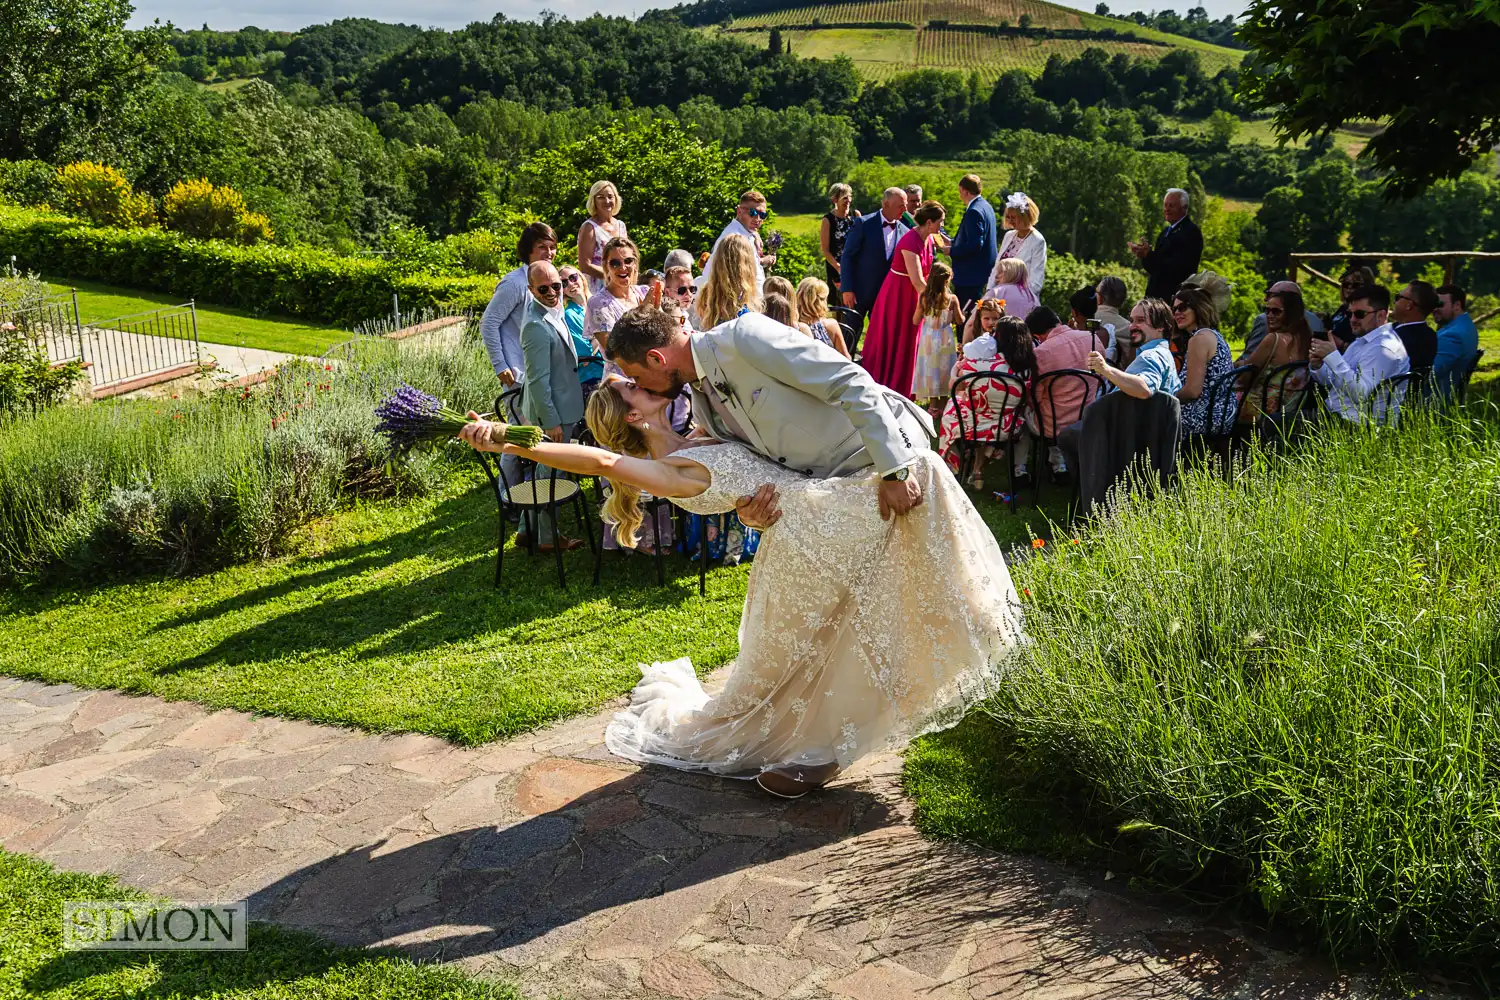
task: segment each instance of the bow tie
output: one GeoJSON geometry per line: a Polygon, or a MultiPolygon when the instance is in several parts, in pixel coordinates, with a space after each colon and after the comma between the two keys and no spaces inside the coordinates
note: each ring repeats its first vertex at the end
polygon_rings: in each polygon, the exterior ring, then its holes
{"type": "Polygon", "coordinates": [[[897,221],[883,221],[882,224],[884,228],[893,228],[897,225],[897,221]]]}

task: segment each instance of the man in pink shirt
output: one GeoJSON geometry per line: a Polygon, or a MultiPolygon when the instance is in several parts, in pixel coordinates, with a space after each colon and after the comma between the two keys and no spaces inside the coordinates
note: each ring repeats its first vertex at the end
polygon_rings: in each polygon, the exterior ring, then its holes
{"type": "MultiPolygon", "coordinates": [[[[1035,349],[1036,367],[1033,376],[1037,406],[1031,430],[1055,440],[1057,430],[1079,420],[1088,395],[1098,380],[1069,377],[1041,381],[1047,373],[1064,369],[1086,369],[1086,358],[1091,350],[1100,349],[1095,334],[1064,325],[1050,308],[1043,306],[1032,310],[1024,321],[1039,342],[1035,349]]],[[[1062,452],[1055,445],[1048,450],[1053,483],[1060,481],[1067,470],[1062,452]]],[[[1075,305],[1075,316],[1080,323],[1088,317],[1079,315],[1075,305]]]]}

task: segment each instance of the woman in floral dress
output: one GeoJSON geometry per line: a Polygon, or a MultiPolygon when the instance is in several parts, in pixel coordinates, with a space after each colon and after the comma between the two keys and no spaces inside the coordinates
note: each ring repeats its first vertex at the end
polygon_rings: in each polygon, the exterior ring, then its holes
{"type": "MultiPolygon", "coordinates": [[[[960,411],[963,415],[963,435],[971,442],[981,442],[972,452],[974,462],[968,472],[970,487],[981,490],[983,465],[996,454],[998,445],[1013,441],[1023,425],[1022,414],[1023,392],[1011,385],[981,380],[982,388],[966,388],[947,402],[940,424],[939,452],[955,472],[960,473],[960,411]]],[[[1035,365],[1034,344],[1029,330],[1020,318],[1003,315],[1000,305],[992,300],[982,300],[971,318],[962,353],[954,369],[954,382],[974,372],[993,372],[1015,375],[1028,382],[1035,365]]]]}

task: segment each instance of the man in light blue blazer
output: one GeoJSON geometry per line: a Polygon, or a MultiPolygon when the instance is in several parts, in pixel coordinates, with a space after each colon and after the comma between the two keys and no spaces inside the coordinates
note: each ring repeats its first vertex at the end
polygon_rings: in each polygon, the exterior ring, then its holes
{"type": "MultiPolygon", "coordinates": [[[[524,422],[541,427],[549,440],[560,442],[568,440],[584,413],[584,399],[577,373],[578,358],[562,312],[562,279],[551,261],[538,261],[527,268],[529,295],[524,310],[519,339],[524,359],[524,386],[519,409],[524,422]]],[[[549,518],[527,516],[523,521],[523,531],[534,531],[540,548],[548,552],[555,543],[567,550],[579,547],[581,541],[569,538],[554,539],[549,518]]]]}
{"type": "Polygon", "coordinates": [[[981,177],[969,173],[959,180],[959,192],[967,207],[949,250],[953,272],[953,290],[965,310],[982,295],[987,286],[998,256],[997,222],[993,208],[983,196],[981,177]]]}

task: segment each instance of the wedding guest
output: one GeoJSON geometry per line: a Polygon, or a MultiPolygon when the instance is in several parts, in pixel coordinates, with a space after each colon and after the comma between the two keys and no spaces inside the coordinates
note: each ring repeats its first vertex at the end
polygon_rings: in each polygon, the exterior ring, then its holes
{"type": "MultiPolygon", "coordinates": [[[[958,391],[946,404],[941,418],[938,451],[961,478],[966,471],[971,489],[982,490],[984,464],[994,457],[1001,442],[1011,442],[1015,462],[1019,460],[1024,470],[1025,461],[1015,437],[1021,426],[1024,390],[997,380],[981,380],[982,389],[958,391]],[[963,435],[982,444],[972,450],[973,462],[968,470],[959,469],[960,411],[963,415],[963,435]]],[[[979,334],[965,345],[953,371],[953,383],[974,372],[995,372],[1017,376],[1028,383],[1035,366],[1033,339],[1024,321],[1014,316],[1002,315],[997,303],[983,299],[976,310],[979,334]]]]}
{"type": "MultiPolygon", "coordinates": [[[[520,338],[525,361],[525,382],[519,405],[520,415],[525,422],[542,428],[548,440],[560,443],[572,439],[574,429],[584,414],[584,395],[577,376],[577,355],[562,315],[563,281],[551,262],[540,261],[528,267],[530,296],[525,309],[520,338]]],[[[517,547],[531,547],[526,535],[535,535],[538,551],[551,552],[557,546],[568,552],[583,545],[581,540],[567,537],[553,538],[552,521],[533,512],[524,512],[517,547]]]]}
{"type": "MultiPolygon", "coordinates": [[[[1379,384],[1387,379],[1410,371],[1410,362],[1404,345],[1389,320],[1390,293],[1379,284],[1355,289],[1348,301],[1350,328],[1355,338],[1342,350],[1331,340],[1313,340],[1310,346],[1309,361],[1313,379],[1328,389],[1326,411],[1352,422],[1359,422],[1365,417],[1365,405],[1379,384]]],[[[1378,421],[1383,420],[1385,403],[1379,402],[1380,411],[1370,414],[1378,421]]]]}
{"type": "Polygon", "coordinates": [[[877,383],[909,397],[912,389],[918,327],[917,304],[925,290],[934,259],[935,237],[944,220],[944,207],[936,201],[926,201],[919,206],[915,215],[917,226],[898,240],[891,264],[870,316],[870,328],[862,363],[877,383]]]}
{"type": "Polygon", "coordinates": [[[841,257],[849,230],[858,218],[852,211],[852,187],[845,183],[835,183],[829,188],[828,196],[832,209],[823,215],[820,227],[820,251],[825,264],[828,287],[837,288],[840,280],[841,257]]]}
{"type": "MultiPolygon", "coordinates": [[[[1121,343],[1128,342],[1134,354],[1127,369],[1122,370],[1108,362],[1099,351],[1090,351],[1084,367],[1105,378],[1106,392],[1123,391],[1126,395],[1139,399],[1148,399],[1157,392],[1175,394],[1182,386],[1169,343],[1176,330],[1170,306],[1162,300],[1148,297],[1137,303],[1130,313],[1130,324],[1121,343]]],[[[1057,440],[1069,468],[1079,472],[1082,420],[1058,430],[1057,440]]]]}
{"type": "Polygon", "coordinates": [[[586,306],[585,333],[597,343],[605,343],[608,332],[619,318],[643,301],[650,287],[638,283],[639,252],[635,244],[627,237],[615,237],[605,244],[602,251],[602,259],[607,279],[603,287],[591,296],[586,306]]]}
{"type": "Polygon", "coordinates": [[[1418,279],[1407,284],[1396,296],[1389,315],[1395,331],[1405,347],[1411,371],[1425,381],[1431,374],[1437,354],[1437,332],[1427,321],[1427,317],[1438,307],[1439,297],[1431,284],[1418,279]]]}
{"type": "Polygon", "coordinates": [[[1219,324],[1218,310],[1207,292],[1195,286],[1183,285],[1174,296],[1172,311],[1178,339],[1186,361],[1181,374],[1182,386],[1175,393],[1181,403],[1181,433],[1184,437],[1214,433],[1225,433],[1233,426],[1238,406],[1234,393],[1226,388],[1214,393],[1209,390],[1233,369],[1232,356],[1226,340],[1216,329],[1219,324]]]}
{"type": "Polygon", "coordinates": [[[857,312],[853,342],[848,345],[852,354],[858,353],[860,337],[867,317],[873,309],[891,268],[897,242],[907,234],[908,228],[901,220],[905,204],[905,193],[899,188],[892,187],[884,191],[880,209],[862,217],[850,228],[841,258],[840,275],[840,288],[843,304],[857,312]]]}
{"type": "Polygon", "coordinates": [[[765,269],[775,265],[775,254],[767,253],[759,232],[769,214],[767,198],[758,191],[751,189],[742,194],[736,209],[735,217],[722,230],[704,267],[705,282],[717,262],[718,251],[728,237],[737,236],[747,239],[755,250],[755,287],[758,295],[764,283],[765,269]]]}
{"type": "Polygon", "coordinates": [[[982,298],[1002,301],[1008,315],[1023,317],[1040,304],[1032,289],[1027,264],[1020,257],[1002,256],[997,259],[990,282],[982,298]]]}
{"type": "Polygon", "coordinates": [[[693,320],[698,290],[693,278],[690,266],[669,263],[665,272],[664,288],[667,299],[676,303],[682,311],[684,320],[690,329],[694,329],[693,320]]]}
{"type": "MultiPolygon", "coordinates": [[[[1130,292],[1125,286],[1125,278],[1106,273],[1094,287],[1094,314],[1088,318],[1100,322],[1101,327],[1109,327],[1103,339],[1108,343],[1114,343],[1119,339],[1128,339],[1124,332],[1130,329],[1130,322],[1120,310],[1125,308],[1125,298],[1130,292]]],[[[1079,327],[1082,331],[1087,327],[1079,327]]]]}
{"type": "MultiPolygon", "coordinates": [[[[1044,285],[1047,260],[1047,247],[1045,239],[1035,227],[1040,215],[1039,208],[1033,200],[1023,192],[1017,191],[1007,198],[1003,214],[1003,222],[1007,232],[999,247],[998,254],[999,258],[1016,257],[1026,264],[1028,286],[1034,300],[1039,296],[1044,285]]],[[[1024,316],[1024,312],[1013,314],[1024,316]]]]}
{"type": "Polygon", "coordinates": [[[1467,310],[1466,290],[1451,283],[1438,288],[1439,305],[1433,316],[1441,325],[1437,332],[1437,349],[1432,375],[1434,387],[1444,400],[1451,398],[1455,389],[1477,360],[1478,352],[1478,337],[1475,325],[1467,310]]]}
{"type": "Polygon", "coordinates": [[[520,330],[524,309],[529,296],[527,266],[533,262],[554,260],[557,246],[556,235],[548,225],[536,221],[523,230],[518,243],[517,256],[522,264],[501,278],[481,317],[480,333],[492,365],[503,386],[513,385],[524,377],[524,360],[520,346],[520,330]]]}
{"type": "Polygon", "coordinates": [[[777,320],[817,340],[811,329],[800,320],[796,300],[796,291],[789,279],[776,275],[767,277],[764,289],[765,300],[761,311],[768,316],[772,315],[769,304],[769,296],[776,295],[785,301],[785,311],[786,319],[777,320]]]}
{"type": "Polygon", "coordinates": [[[983,196],[981,178],[972,172],[959,180],[959,194],[965,205],[965,210],[948,252],[952,263],[954,292],[965,310],[982,296],[998,257],[997,226],[993,208],[983,196]]]}
{"type": "MultiPolygon", "coordinates": [[[[1236,361],[1237,366],[1246,364],[1268,332],[1269,328],[1269,316],[1263,311],[1253,319],[1251,332],[1239,357],[1236,361]]],[[[1268,289],[1267,300],[1271,295],[1286,292],[1295,293],[1300,300],[1303,292],[1297,283],[1287,280],[1274,282],[1268,289]]],[[[1303,310],[1309,329],[1314,333],[1325,333],[1325,325],[1321,317],[1309,310],[1303,310]]]]}
{"type": "Polygon", "coordinates": [[[799,326],[792,303],[781,292],[768,289],[764,295],[761,313],[781,324],[811,335],[810,331],[799,326]]]}
{"type": "MultiPolygon", "coordinates": [[[[1060,421],[1073,422],[1078,416],[1094,383],[1081,377],[1044,378],[1048,373],[1066,369],[1085,370],[1088,354],[1101,346],[1098,337],[1087,330],[1065,325],[1050,308],[1039,306],[1026,316],[1026,325],[1039,342],[1035,350],[1035,362],[1033,396],[1036,410],[1028,415],[1028,431],[1039,432],[1046,438],[1056,439],[1060,421]]],[[[1047,451],[1053,484],[1063,482],[1068,470],[1062,450],[1054,444],[1047,451]]]]}
{"type": "Polygon", "coordinates": [[[675,268],[686,269],[690,281],[693,277],[693,261],[692,256],[686,249],[675,249],[668,252],[664,261],[662,269],[663,274],[667,275],[675,268]]]}
{"type": "Polygon", "coordinates": [[[1288,403],[1296,407],[1308,382],[1305,370],[1279,374],[1273,380],[1270,373],[1287,364],[1307,361],[1314,335],[1300,290],[1292,282],[1276,282],[1268,292],[1262,313],[1267,322],[1266,332],[1250,355],[1238,363],[1253,365],[1257,371],[1240,408],[1240,422],[1253,425],[1264,415],[1275,415],[1288,403]]]}
{"type": "Polygon", "coordinates": [[[915,213],[923,200],[923,190],[921,186],[916,184],[908,184],[903,189],[905,206],[901,221],[910,228],[915,228],[917,224],[915,220],[915,213]]]}
{"type": "Polygon", "coordinates": [[[1201,229],[1188,217],[1189,195],[1184,189],[1172,188],[1163,197],[1163,214],[1166,224],[1154,248],[1144,240],[1129,243],[1128,248],[1141,261],[1148,275],[1146,297],[1169,301],[1186,278],[1198,271],[1204,245],[1201,229]]]}
{"type": "Polygon", "coordinates": [[[625,223],[615,216],[623,205],[616,186],[608,180],[600,180],[591,185],[586,201],[588,216],[580,227],[577,237],[577,244],[579,267],[588,280],[588,290],[591,296],[604,287],[608,277],[604,270],[602,253],[605,245],[612,239],[629,237],[625,223]]]}
{"type": "MultiPolygon", "coordinates": [[[[574,344],[575,352],[579,358],[591,356],[603,358],[602,346],[587,336],[584,330],[587,298],[584,277],[578,269],[566,266],[559,269],[559,275],[563,285],[563,318],[574,344]]],[[[586,363],[578,368],[578,376],[586,398],[596,388],[603,375],[603,361],[586,363]]]]}
{"type": "Polygon", "coordinates": [[[1359,290],[1377,284],[1374,272],[1367,266],[1351,266],[1342,275],[1339,283],[1341,303],[1331,318],[1327,327],[1339,349],[1347,347],[1355,338],[1349,314],[1351,297],[1359,290]]]}
{"type": "Polygon", "coordinates": [[[944,262],[934,261],[927,286],[918,303],[917,316],[919,324],[918,342],[911,395],[914,401],[927,406],[936,421],[940,419],[951,384],[951,372],[957,360],[957,331],[964,323],[959,297],[950,291],[952,271],[944,262]]]}
{"type": "Polygon", "coordinates": [[[762,282],[757,280],[758,266],[753,245],[747,237],[732,234],[721,239],[715,254],[716,266],[706,271],[698,297],[697,308],[700,329],[709,330],[748,311],[760,311],[762,282]]]}
{"type": "Polygon", "coordinates": [[[795,300],[799,316],[811,331],[814,337],[830,345],[847,359],[850,355],[840,324],[829,317],[828,304],[830,292],[827,284],[816,277],[808,276],[797,287],[795,300]]]}

